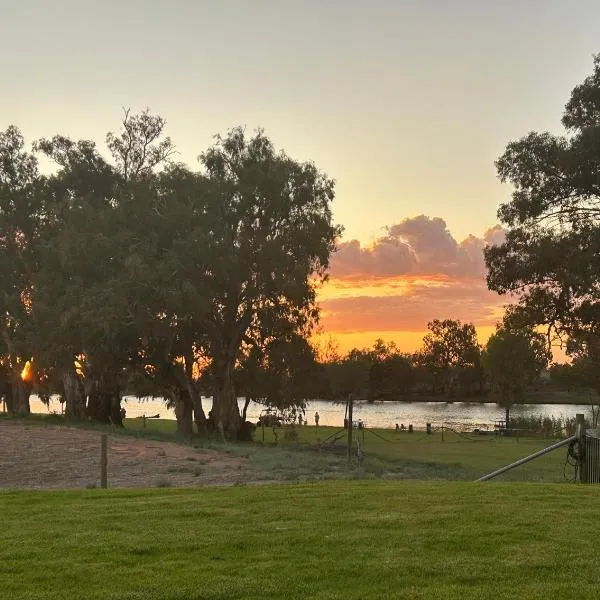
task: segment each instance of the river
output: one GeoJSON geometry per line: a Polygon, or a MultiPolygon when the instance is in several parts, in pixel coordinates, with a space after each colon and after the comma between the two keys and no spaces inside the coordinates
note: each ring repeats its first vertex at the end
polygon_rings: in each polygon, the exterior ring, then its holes
{"type": "MultiPolygon", "coordinates": [[[[428,422],[438,426],[444,423],[451,427],[469,430],[478,427],[491,427],[495,419],[504,419],[505,410],[497,404],[460,402],[449,403],[443,402],[376,402],[374,403],[355,403],[353,419],[363,421],[368,427],[387,428],[394,428],[396,423],[423,429],[428,422]]],[[[559,404],[535,404],[514,405],[511,409],[511,416],[538,416],[562,418],[574,417],[576,413],[583,413],[588,416],[590,409],[589,405],[559,404]]],[[[175,419],[174,411],[166,408],[162,399],[152,398],[139,399],[132,396],[125,396],[123,404],[128,417],[159,414],[162,419],[175,419]]],[[[343,426],[345,406],[325,401],[316,400],[309,402],[306,411],[306,418],[310,425],[314,425],[314,413],[319,412],[321,426],[343,426]]],[[[35,395],[30,400],[32,412],[44,414],[61,413],[61,405],[57,398],[53,398],[47,408],[35,395]]],[[[264,407],[251,402],[247,414],[250,421],[256,422],[264,407]]],[[[212,406],[212,398],[203,398],[204,409],[208,413],[212,406]]],[[[243,406],[243,399],[239,399],[240,411],[243,406]]]]}

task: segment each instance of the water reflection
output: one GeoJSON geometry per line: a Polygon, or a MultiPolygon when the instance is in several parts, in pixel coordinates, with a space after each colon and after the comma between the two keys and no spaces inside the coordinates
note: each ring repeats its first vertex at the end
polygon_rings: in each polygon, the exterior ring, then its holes
{"type": "MultiPolygon", "coordinates": [[[[436,426],[443,422],[454,428],[469,429],[476,427],[491,426],[494,420],[504,418],[504,410],[500,405],[463,402],[448,403],[442,402],[377,402],[372,404],[366,403],[355,403],[353,419],[357,420],[361,419],[368,427],[394,428],[396,423],[422,428],[429,422],[436,426]]],[[[514,406],[511,410],[512,416],[537,416],[563,418],[574,417],[576,413],[583,413],[587,416],[590,410],[588,405],[552,404],[527,404],[514,406]]],[[[175,419],[174,412],[166,408],[162,399],[150,398],[139,399],[132,396],[124,397],[123,405],[127,412],[127,417],[158,414],[165,419],[175,419]]],[[[345,405],[318,400],[309,402],[306,412],[306,419],[310,425],[314,425],[314,413],[319,412],[321,425],[342,427],[345,405]]],[[[36,396],[31,396],[31,412],[46,414],[53,412],[61,413],[61,405],[55,397],[47,408],[36,396]]],[[[256,422],[264,407],[251,402],[247,414],[250,421],[256,422]]],[[[212,398],[203,398],[203,405],[206,412],[212,408],[212,398]]],[[[241,410],[244,400],[238,400],[241,410]]]]}

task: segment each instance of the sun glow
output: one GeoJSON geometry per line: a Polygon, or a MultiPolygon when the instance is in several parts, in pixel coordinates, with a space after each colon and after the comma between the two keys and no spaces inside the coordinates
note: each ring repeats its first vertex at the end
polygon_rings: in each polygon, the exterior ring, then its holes
{"type": "Polygon", "coordinates": [[[21,375],[21,379],[25,382],[30,382],[33,376],[33,374],[32,361],[28,360],[25,364],[24,368],[22,370],[21,375]]]}

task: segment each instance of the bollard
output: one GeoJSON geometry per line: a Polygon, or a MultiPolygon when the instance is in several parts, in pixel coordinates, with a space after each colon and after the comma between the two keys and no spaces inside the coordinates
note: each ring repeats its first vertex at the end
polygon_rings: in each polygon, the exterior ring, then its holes
{"type": "Polygon", "coordinates": [[[101,488],[106,489],[107,487],[107,434],[101,434],[101,472],[100,476],[101,482],[101,488]]]}

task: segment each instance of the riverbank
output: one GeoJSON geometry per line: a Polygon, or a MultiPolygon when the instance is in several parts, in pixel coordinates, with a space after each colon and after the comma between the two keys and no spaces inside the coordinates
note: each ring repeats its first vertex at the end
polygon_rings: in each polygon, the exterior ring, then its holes
{"type": "MultiPolygon", "coordinates": [[[[516,402],[515,405],[548,404],[581,405],[590,405],[592,400],[597,403],[600,403],[600,397],[597,395],[591,396],[585,393],[556,390],[550,388],[528,392],[522,402],[516,402]]],[[[437,402],[442,403],[500,404],[502,404],[501,399],[493,394],[489,394],[478,396],[457,396],[450,398],[443,395],[414,395],[407,401],[399,400],[390,402],[431,403],[437,402]]]]}

